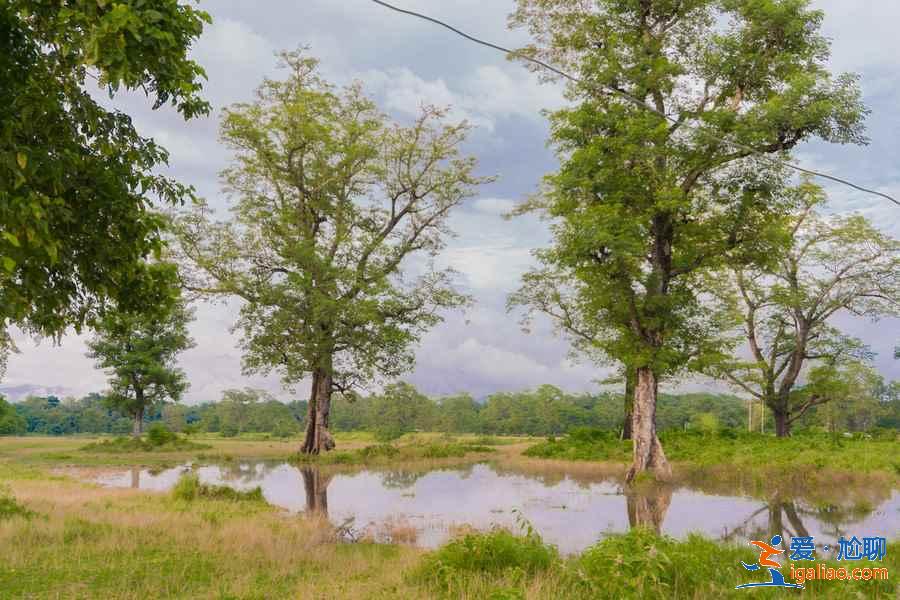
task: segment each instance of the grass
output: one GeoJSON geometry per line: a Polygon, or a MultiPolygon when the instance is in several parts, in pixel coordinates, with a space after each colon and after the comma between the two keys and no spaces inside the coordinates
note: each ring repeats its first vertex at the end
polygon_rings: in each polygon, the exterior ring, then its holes
{"type": "Polygon", "coordinates": [[[367,446],[358,449],[346,451],[335,451],[320,455],[312,455],[296,454],[290,458],[294,463],[312,463],[324,465],[368,465],[441,459],[459,459],[474,455],[481,456],[485,454],[495,452],[493,447],[469,443],[454,442],[447,442],[409,443],[405,445],[381,444],[367,446]]]}
{"type": "MultiPolygon", "coordinates": [[[[188,476],[169,494],[95,486],[51,472],[56,462],[35,463],[46,452],[69,453],[77,460],[93,459],[68,440],[56,440],[57,447],[41,439],[0,440],[0,585],[1,598],[405,598],[528,599],[649,598],[709,598],[784,597],[788,592],[802,598],[897,598],[896,580],[862,582],[812,581],[806,591],[734,590],[735,585],[763,579],[759,573],[746,573],[738,561],[754,562],[757,556],[749,546],[725,545],[695,536],[679,542],[644,529],[607,537],[577,556],[562,557],[522,521],[523,535],[501,530],[465,533],[432,553],[400,544],[340,543],[333,527],[321,518],[292,517],[263,502],[258,492],[224,492],[188,476]]],[[[359,440],[360,452],[373,460],[397,460],[416,449],[416,455],[459,452],[454,443],[470,451],[475,440],[441,442],[439,437],[425,437],[388,449],[359,440]]],[[[890,542],[884,564],[898,577],[900,547],[890,542]]],[[[210,439],[213,453],[226,451],[242,458],[241,446],[210,439]]],[[[254,441],[238,442],[264,454],[274,450],[254,441]]],[[[502,460],[513,446],[506,446],[496,453],[502,460]]],[[[551,463],[528,457],[538,465],[551,463]]],[[[573,467],[595,465],[582,461],[573,467]]],[[[870,566],[866,561],[851,566],[870,566]]]]}
{"type": "MultiPolygon", "coordinates": [[[[533,532],[519,537],[503,530],[467,535],[426,556],[409,578],[426,587],[432,594],[450,598],[567,598],[583,600],[598,598],[661,599],[741,598],[746,597],[747,590],[735,590],[736,585],[767,580],[767,574],[751,573],[741,567],[740,562],[755,563],[759,555],[746,546],[724,545],[693,534],[683,541],[659,535],[648,529],[636,528],[624,534],[611,535],[576,556],[561,560],[554,547],[545,545],[533,532]]],[[[786,590],[806,598],[893,598],[899,590],[892,580],[866,581],[807,581],[805,590],[786,590]]],[[[895,573],[900,564],[895,555],[900,548],[891,544],[884,562],[852,562],[849,567],[884,567],[895,573]]],[[[757,590],[750,592],[768,598],[783,597],[785,590],[757,590]]],[[[830,568],[848,567],[847,562],[825,561],[830,568]]],[[[782,569],[786,582],[792,582],[789,564],[782,569]]],[[[797,566],[810,567],[818,563],[798,562],[797,566]]]]}
{"type": "Polygon", "coordinates": [[[180,452],[210,449],[211,445],[195,443],[180,437],[160,443],[155,443],[143,438],[117,437],[112,439],[92,442],[79,449],[84,452],[99,453],[99,452],[115,454],[150,452],[180,452]]]}
{"type": "Polygon", "coordinates": [[[185,501],[194,501],[198,499],[203,499],[242,502],[266,502],[260,487],[256,487],[245,491],[237,490],[228,486],[219,486],[201,483],[198,476],[193,473],[185,473],[176,483],[172,490],[173,499],[185,501]]]}
{"type": "MultiPolygon", "coordinates": [[[[820,470],[871,473],[879,472],[900,476],[900,441],[895,437],[869,439],[864,437],[838,438],[823,434],[802,434],[782,439],[767,435],[725,430],[716,434],[705,434],[687,432],[663,432],[660,436],[666,455],[673,463],[706,468],[725,464],[733,470],[761,470],[804,471],[820,470]]],[[[526,456],[535,458],[578,461],[602,461],[626,464],[631,461],[631,442],[619,440],[613,432],[579,428],[563,438],[551,439],[533,446],[523,452],[526,456]]]]}

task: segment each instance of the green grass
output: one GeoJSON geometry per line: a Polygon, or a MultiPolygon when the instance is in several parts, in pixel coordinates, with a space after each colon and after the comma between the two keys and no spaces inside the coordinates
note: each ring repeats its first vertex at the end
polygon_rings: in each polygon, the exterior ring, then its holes
{"type": "Polygon", "coordinates": [[[185,473],[176,483],[172,490],[172,495],[176,500],[191,501],[199,498],[213,500],[257,502],[266,502],[260,487],[256,487],[250,490],[244,491],[237,490],[228,486],[218,486],[200,483],[198,475],[191,473],[185,473]]]}
{"type": "MultiPolygon", "coordinates": [[[[806,469],[820,469],[871,473],[876,471],[900,475],[900,441],[896,438],[835,437],[824,434],[799,434],[789,438],[778,438],[768,435],[724,430],[716,434],[704,434],[688,432],[664,432],[659,436],[669,461],[700,466],[729,465],[735,468],[752,469],[759,467],[799,470],[806,469]]],[[[549,459],[603,461],[627,463],[631,460],[631,442],[620,440],[613,432],[579,428],[563,438],[549,440],[530,447],[524,454],[531,457],[549,459]]]]}
{"type": "Polygon", "coordinates": [[[310,455],[298,454],[290,458],[295,463],[312,463],[326,465],[364,465],[423,460],[457,458],[464,458],[471,454],[491,453],[496,450],[492,447],[476,444],[453,442],[428,442],[428,443],[397,446],[390,444],[377,444],[358,449],[346,451],[334,451],[321,455],[310,455]]]}
{"type": "MultiPolygon", "coordinates": [[[[578,555],[561,560],[555,548],[546,545],[533,533],[519,537],[503,530],[465,535],[426,556],[409,577],[433,594],[449,598],[517,598],[534,597],[583,599],[608,598],[638,599],[711,598],[782,597],[787,592],[803,598],[894,598],[899,588],[893,581],[806,581],[806,590],[734,590],[737,585],[768,580],[766,572],[751,573],[741,567],[740,562],[755,563],[759,555],[750,547],[721,544],[697,535],[679,541],[643,528],[636,528],[624,534],[610,535],[578,555]]],[[[895,555],[900,548],[891,544],[884,562],[848,562],[821,561],[831,567],[886,567],[895,574],[900,563],[895,555]]],[[[782,571],[787,582],[794,583],[790,576],[790,567],[782,557],[782,571]]],[[[817,562],[795,562],[798,567],[813,567],[817,562]]]]}
{"type": "Polygon", "coordinates": [[[35,514],[19,503],[10,493],[0,489],[0,521],[17,517],[29,518],[35,514]]]}
{"type": "Polygon", "coordinates": [[[120,437],[90,443],[80,448],[81,452],[120,454],[146,452],[178,452],[210,449],[211,446],[190,441],[181,437],[177,436],[160,441],[144,438],[120,437]]]}

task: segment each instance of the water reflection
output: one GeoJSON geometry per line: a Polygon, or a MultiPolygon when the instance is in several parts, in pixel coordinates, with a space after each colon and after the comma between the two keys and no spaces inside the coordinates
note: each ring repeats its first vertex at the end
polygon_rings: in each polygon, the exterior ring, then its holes
{"type": "Polygon", "coordinates": [[[245,489],[260,486],[269,502],[293,512],[320,515],[339,525],[352,519],[355,529],[367,531],[377,539],[403,539],[429,548],[442,544],[463,524],[484,530],[494,525],[516,529],[515,509],[521,513],[549,543],[557,544],[563,552],[578,552],[611,532],[623,532],[640,525],[681,539],[693,531],[713,538],[744,543],[749,539],[764,539],[778,532],[787,540],[795,536],[816,536],[816,542],[833,544],[841,535],[881,535],[891,538],[900,530],[900,494],[887,483],[854,484],[854,495],[844,498],[842,487],[793,492],[782,483],[762,493],[733,492],[720,481],[692,481],[690,485],[628,487],[607,474],[594,476],[541,473],[487,464],[472,465],[459,469],[419,470],[409,469],[363,470],[329,469],[275,462],[234,461],[218,465],[186,465],[154,474],[134,468],[100,480],[102,484],[164,491],[170,488],[185,471],[194,470],[203,482],[245,489]]]}
{"type": "Polygon", "coordinates": [[[300,468],[304,486],[306,499],[306,512],[309,514],[319,515],[324,517],[328,517],[328,501],[327,488],[333,476],[324,473],[318,468],[310,466],[305,466],[300,468]]]}
{"type": "Polygon", "coordinates": [[[629,527],[641,527],[650,528],[658,533],[662,532],[662,526],[672,500],[673,490],[670,486],[664,485],[660,486],[650,486],[626,487],[624,492],[626,498],[629,527]]]}

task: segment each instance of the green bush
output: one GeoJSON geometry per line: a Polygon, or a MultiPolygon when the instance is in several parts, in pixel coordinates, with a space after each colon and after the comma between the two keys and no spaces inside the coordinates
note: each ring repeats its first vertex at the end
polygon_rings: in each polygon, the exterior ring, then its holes
{"type": "Polygon", "coordinates": [[[147,441],[154,446],[159,447],[175,441],[179,439],[177,435],[169,430],[166,426],[158,422],[151,425],[146,432],[147,441]]]}
{"type": "Polygon", "coordinates": [[[239,432],[238,427],[234,424],[229,422],[224,424],[221,428],[220,432],[220,436],[229,438],[237,436],[239,432]]]}
{"type": "Polygon", "coordinates": [[[218,486],[200,483],[198,475],[194,473],[186,473],[178,479],[172,491],[172,495],[176,500],[191,501],[198,499],[203,499],[233,501],[266,502],[260,487],[256,487],[250,490],[244,491],[237,490],[227,486],[218,486]]]}
{"type": "Polygon", "coordinates": [[[465,588],[467,579],[473,575],[484,574],[509,577],[515,580],[521,580],[559,565],[559,554],[554,546],[546,545],[538,535],[532,531],[522,537],[503,529],[495,529],[486,533],[471,533],[451,541],[427,557],[413,576],[420,581],[434,588],[441,589],[452,595],[456,595],[465,588]]]}

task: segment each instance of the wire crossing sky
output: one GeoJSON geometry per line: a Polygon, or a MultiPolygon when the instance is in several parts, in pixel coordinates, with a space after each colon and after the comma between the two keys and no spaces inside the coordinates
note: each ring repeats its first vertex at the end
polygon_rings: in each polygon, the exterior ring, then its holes
{"type": "MultiPolygon", "coordinates": [[[[679,119],[663,112],[620,89],[585,82],[580,78],[555,67],[545,62],[469,34],[443,21],[415,11],[401,8],[380,0],[371,1],[390,10],[427,21],[445,28],[470,41],[532,63],[537,65],[573,82],[601,89],[619,96],[634,104],[675,124],[679,124],[679,119]]],[[[781,165],[802,173],[829,180],[852,188],[862,192],[884,198],[900,206],[900,201],[887,194],[864,187],[845,179],[798,165],[772,157],[750,146],[711,133],[696,125],[691,124],[690,127],[711,139],[753,154],[771,164],[781,165]]]]}

